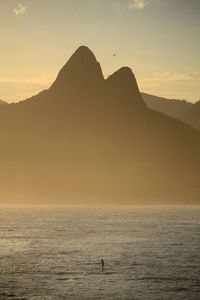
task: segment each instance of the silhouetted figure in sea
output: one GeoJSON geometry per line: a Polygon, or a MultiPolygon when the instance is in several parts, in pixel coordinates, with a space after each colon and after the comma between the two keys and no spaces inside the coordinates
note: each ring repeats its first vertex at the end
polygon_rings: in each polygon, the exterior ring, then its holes
{"type": "Polygon", "coordinates": [[[104,269],[104,260],[102,258],[101,260],[102,272],[104,269]]]}

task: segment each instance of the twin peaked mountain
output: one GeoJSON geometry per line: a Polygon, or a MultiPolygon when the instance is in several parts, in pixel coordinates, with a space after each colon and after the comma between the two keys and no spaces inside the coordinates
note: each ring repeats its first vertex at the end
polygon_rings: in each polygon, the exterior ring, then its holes
{"type": "Polygon", "coordinates": [[[105,80],[101,68],[94,55],[87,47],[81,46],[72,56],[59,73],[57,78],[50,88],[31,98],[17,104],[5,105],[0,105],[0,163],[1,171],[0,175],[1,189],[0,202],[18,202],[103,203],[200,203],[199,179],[200,175],[200,133],[191,127],[179,121],[155,111],[148,109],[141,96],[134,75],[129,68],[123,67],[105,80]]]}
{"type": "MultiPolygon", "coordinates": [[[[127,67],[122,68],[112,75],[106,80],[104,79],[100,65],[97,61],[93,53],[86,47],[82,46],[74,53],[66,65],[62,69],[58,75],[56,80],[51,87],[50,90],[56,93],[70,94],[73,97],[77,97],[80,101],[81,99],[79,98],[95,96],[99,95],[104,98],[106,96],[111,99],[115,98],[115,101],[120,101],[123,96],[124,101],[128,101],[134,107],[135,106],[145,108],[146,106],[140,95],[135,78],[131,70],[127,67]]],[[[104,100],[102,98],[101,102],[104,100]]],[[[92,101],[95,102],[95,99],[92,101]]]]}

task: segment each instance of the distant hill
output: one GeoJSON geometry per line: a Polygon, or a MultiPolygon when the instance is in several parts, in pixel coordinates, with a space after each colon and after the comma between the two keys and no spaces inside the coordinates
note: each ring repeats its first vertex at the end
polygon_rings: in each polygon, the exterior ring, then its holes
{"type": "Polygon", "coordinates": [[[155,110],[178,119],[182,119],[185,115],[193,106],[193,104],[185,100],[169,99],[152,95],[144,93],[141,93],[144,100],[148,107],[155,110]]]}
{"type": "Polygon", "coordinates": [[[6,104],[8,103],[2,100],[0,100],[0,104],[6,104]]]}
{"type": "Polygon", "coordinates": [[[150,95],[145,93],[141,93],[144,100],[148,107],[157,111],[161,112],[174,118],[176,118],[194,127],[199,130],[200,130],[200,108],[199,110],[200,104],[199,105],[200,101],[196,103],[187,102],[186,100],[168,99],[156,96],[150,95]]]}
{"type": "Polygon", "coordinates": [[[1,187],[0,202],[71,203],[149,203],[163,203],[167,204],[176,203],[200,203],[200,190],[199,186],[200,170],[200,132],[178,120],[148,108],[140,94],[135,77],[130,68],[123,67],[105,80],[101,68],[94,55],[87,47],[80,46],[59,73],[57,78],[50,88],[20,103],[1,106],[0,113],[0,177],[1,187]]]}
{"type": "Polygon", "coordinates": [[[185,114],[183,118],[183,120],[199,130],[200,130],[200,100],[193,105],[191,107],[185,114]]]}

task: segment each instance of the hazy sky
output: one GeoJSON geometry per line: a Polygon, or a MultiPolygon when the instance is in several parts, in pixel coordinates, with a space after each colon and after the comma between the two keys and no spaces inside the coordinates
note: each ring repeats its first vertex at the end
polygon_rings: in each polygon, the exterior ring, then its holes
{"type": "Polygon", "coordinates": [[[18,101],[34,94],[50,85],[55,78],[59,70],[66,62],[79,45],[86,45],[95,53],[97,60],[101,63],[105,77],[121,66],[127,65],[132,68],[138,81],[140,90],[157,95],[173,98],[183,98],[193,101],[200,100],[200,0],[90,0],[0,0],[0,99],[11,101],[18,101]],[[118,53],[114,58],[113,53],[118,53]]]}

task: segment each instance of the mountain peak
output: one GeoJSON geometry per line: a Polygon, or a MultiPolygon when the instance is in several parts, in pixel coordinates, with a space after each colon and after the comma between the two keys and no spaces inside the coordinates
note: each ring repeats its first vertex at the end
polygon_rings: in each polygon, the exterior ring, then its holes
{"type": "Polygon", "coordinates": [[[107,78],[106,82],[109,89],[111,93],[111,97],[120,101],[131,101],[133,105],[139,107],[143,108],[146,108],[146,105],[141,96],[134,73],[133,73],[131,68],[127,67],[122,67],[107,78]]]}
{"type": "Polygon", "coordinates": [[[80,46],[73,54],[68,61],[66,65],[67,66],[69,67],[69,65],[75,65],[79,64],[82,68],[87,67],[88,67],[88,63],[89,65],[93,64],[97,65],[98,63],[94,54],[87,46],[80,46]]]}
{"type": "Polygon", "coordinates": [[[116,75],[120,75],[118,74],[122,75],[121,74],[129,76],[134,76],[134,75],[131,68],[126,66],[125,66],[123,67],[122,67],[116,71],[113,75],[115,74],[116,75]]]}
{"type": "Polygon", "coordinates": [[[85,89],[90,87],[91,89],[97,85],[104,80],[103,75],[100,64],[98,63],[94,54],[88,47],[84,46],[80,46],[74,53],[60,71],[55,81],[52,86],[52,88],[71,89],[74,85],[81,87],[81,86],[85,89]]]}
{"type": "Polygon", "coordinates": [[[133,72],[132,69],[126,66],[124,67],[122,67],[115,72],[107,78],[109,79],[107,80],[111,79],[117,81],[119,80],[121,82],[122,78],[124,83],[125,84],[132,84],[136,85],[137,89],[138,89],[137,83],[133,72]]]}
{"type": "Polygon", "coordinates": [[[74,53],[71,58],[76,56],[80,56],[79,55],[83,57],[84,56],[91,59],[91,58],[95,60],[96,62],[96,59],[94,54],[87,46],[81,45],[83,46],[78,47],[76,51],[74,53]]]}

